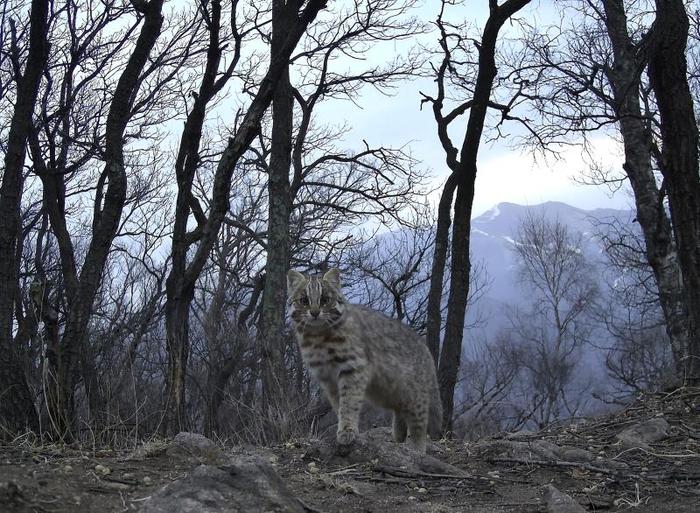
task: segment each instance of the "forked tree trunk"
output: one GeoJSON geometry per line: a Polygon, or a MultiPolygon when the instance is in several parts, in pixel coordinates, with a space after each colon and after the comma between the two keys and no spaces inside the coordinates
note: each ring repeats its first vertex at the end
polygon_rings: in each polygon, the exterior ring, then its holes
{"type": "MultiPolygon", "coordinates": [[[[124,133],[131,116],[131,109],[140,85],[141,73],[160,34],[163,20],[161,13],[163,0],[152,0],[139,6],[144,19],[137,41],[117,84],[106,121],[105,167],[103,173],[108,184],[101,204],[97,203],[95,207],[92,236],[79,275],[75,268],[75,257],[69,235],[66,229],[62,198],[58,189],[54,195],[44,194],[45,201],[53,203],[48,207],[52,227],[59,241],[64,279],[72,283],[68,299],[69,306],[64,332],[61,339],[56,368],[52,369],[54,390],[48,403],[49,412],[53,422],[54,437],[69,439],[73,436],[74,408],[74,391],[77,379],[81,351],[85,343],[95,297],[103,277],[104,267],[121,219],[122,210],[126,199],[127,179],[124,161],[124,133]]],[[[41,177],[46,187],[57,179],[55,174],[43,173],[41,177]]]]}
{"type": "Polygon", "coordinates": [[[440,354],[440,337],[442,325],[442,307],[443,287],[449,244],[449,232],[451,224],[451,211],[456,183],[455,175],[451,174],[443,188],[438,207],[438,213],[432,264],[426,316],[426,342],[435,363],[437,370],[440,354]]]}
{"type": "Polygon", "coordinates": [[[639,87],[640,75],[645,63],[629,37],[623,0],[604,0],[607,31],[611,41],[615,60],[607,75],[612,86],[616,111],[619,120],[625,155],[624,169],[633,189],[638,221],[643,232],[647,259],[654,273],[659,293],[659,298],[679,378],[681,383],[689,370],[684,367],[689,361],[687,357],[690,346],[690,330],[682,278],[671,227],[651,165],[651,139],[649,131],[645,126],[640,104],[639,87]]]}
{"type": "Polygon", "coordinates": [[[451,248],[451,271],[446,323],[442,350],[439,361],[438,377],[443,407],[443,429],[449,432],[452,428],[452,419],[454,407],[454,392],[460,365],[464,327],[469,290],[469,281],[471,264],[469,255],[471,218],[475,182],[477,171],[477,158],[490,96],[496,74],[495,56],[496,44],[501,27],[512,15],[528,4],[530,0],[508,0],[500,6],[494,1],[490,3],[490,15],[485,25],[481,43],[479,47],[478,72],[465,136],[461,150],[458,165],[454,173],[456,180],[456,193],[451,248]]]}
{"type": "Polygon", "coordinates": [[[180,388],[186,374],[186,357],[182,355],[188,351],[188,323],[182,319],[187,319],[195,285],[206,263],[228,210],[232,176],[238,162],[259,132],[262,118],[273,98],[278,81],[288,67],[290,56],[307,27],[325,5],[325,0],[309,0],[301,13],[294,12],[294,23],[289,27],[277,52],[272,54],[269,68],[237,131],[224,150],[216,167],[213,183],[209,215],[205,218],[203,212],[196,212],[198,226],[195,233],[187,233],[186,228],[190,210],[195,204],[191,194],[191,177],[197,166],[198,149],[184,150],[180,156],[189,162],[178,169],[178,197],[176,207],[176,219],[173,240],[173,266],[166,283],[167,296],[166,309],[166,343],[169,354],[169,365],[180,366],[168,371],[166,412],[160,431],[170,435],[183,423],[184,392],[180,388]],[[193,241],[198,241],[196,248],[191,253],[191,259],[187,264],[188,249],[193,241]]]}

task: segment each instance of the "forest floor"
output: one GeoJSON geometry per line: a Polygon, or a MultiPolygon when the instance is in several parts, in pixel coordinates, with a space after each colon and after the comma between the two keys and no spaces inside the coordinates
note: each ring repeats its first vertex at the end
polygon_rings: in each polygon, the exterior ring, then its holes
{"type": "MultiPolygon", "coordinates": [[[[647,397],[618,412],[535,433],[525,432],[489,437],[475,442],[443,441],[429,446],[430,461],[446,465],[403,464],[380,455],[355,458],[327,457],[316,447],[317,441],[297,441],[267,448],[239,447],[224,449],[225,458],[256,457],[275,471],[302,509],[310,513],[469,512],[532,513],[554,511],[627,511],[662,513],[697,513],[700,509],[700,390],[681,389],[675,392],[647,397]],[[583,508],[548,505],[547,484],[572,497],[583,508]]],[[[97,449],[31,445],[26,441],[18,441],[8,446],[0,446],[0,513],[31,512],[122,512],[142,510],[163,485],[178,482],[209,456],[199,454],[198,461],[173,455],[166,442],[152,442],[135,453],[97,449]]],[[[181,511],[294,511],[298,509],[222,505],[210,499],[206,506],[185,508],[181,511]]],[[[372,429],[372,440],[390,436],[387,428],[372,429]]],[[[383,445],[396,452],[396,443],[383,441],[383,445]]],[[[221,463],[215,453],[208,463],[221,463]]],[[[364,449],[372,450],[373,444],[368,441],[364,449]]],[[[156,508],[147,511],[176,511],[156,508]]]]}

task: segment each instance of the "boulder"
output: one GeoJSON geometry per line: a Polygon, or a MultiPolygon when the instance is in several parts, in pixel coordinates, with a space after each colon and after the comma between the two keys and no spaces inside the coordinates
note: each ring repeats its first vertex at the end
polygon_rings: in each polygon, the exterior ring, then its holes
{"type": "Polygon", "coordinates": [[[290,491],[269,464],[257,459],[237,458],[222,466],[201,465],[184,477],[169,484],[152,494],[150,498],[142,504],[140,511],[144,513],[266,513],[270,512],[285,513],[304,513],[305,509],[290,491]]]}
{"type": "Polygon", "coordinates": [[[194,464],[212,464],[214,465],[227,463],[228,459],[223,452],[221,448],[212,441],[204,436],[200,434],[185,432],[180,432],[173,439],[166,452],[168,456],[174,457],[186,460],[194,464]]]}
{"type": "Polygon", "coordinates": [[[637,424],[620,432],[616,437],[624,448],[639,448],[650,449],[649,444],[667,438],[669,435],[668,431],[670,427],[667,421],[662,417],[658,417],[653,419],[643,422],[637,424]]]}

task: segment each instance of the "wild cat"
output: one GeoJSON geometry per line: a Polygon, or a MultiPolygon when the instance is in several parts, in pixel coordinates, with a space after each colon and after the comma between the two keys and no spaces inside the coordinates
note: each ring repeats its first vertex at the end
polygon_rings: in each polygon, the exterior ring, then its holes
{"type": "Polygon", "coordinates": [[[422,338],[406,325],[361,305],[349,304],[341,292],[340,273],[338,269],[331,269],[322,276],[306,276],[291,269],[287,276],[288,294],[293,324],[305,363],[319,382],[338,416],[337,441],[339,448],[348,448],[357,438],[360,409],[365,398],[379,406],[393,411],[393,437],[398,443],[407,440],[416,451],[425,452],[429,420],[431,434],[438,432],[442,415],[438,384],[433,360],[422,338]]]}

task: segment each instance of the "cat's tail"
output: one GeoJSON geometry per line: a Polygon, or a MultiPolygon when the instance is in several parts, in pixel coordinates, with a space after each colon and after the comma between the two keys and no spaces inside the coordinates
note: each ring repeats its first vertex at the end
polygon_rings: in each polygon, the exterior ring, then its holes
{"type": "Polygon", "coordinates": [[[443,434],[442,424],[443,420],[443,411],[441,398],[438,381],[435,372],[433,372],[433,377],[430,389],[430,400],[428,424],[428,434],[432,440],[439,440],[443,434]]]}

